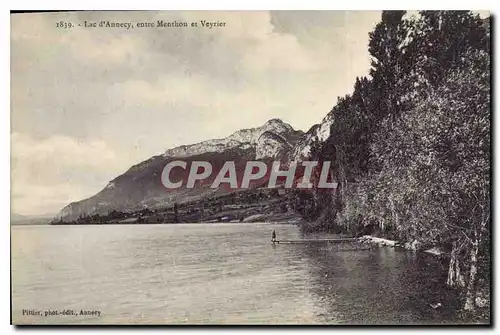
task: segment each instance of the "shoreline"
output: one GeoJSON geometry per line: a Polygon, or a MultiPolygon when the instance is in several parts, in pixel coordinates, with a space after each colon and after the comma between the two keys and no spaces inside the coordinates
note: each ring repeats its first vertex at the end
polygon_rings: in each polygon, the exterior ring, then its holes
{"type": "Polygon", "coordinates": [[[164,225],[189,225],[204,224],[213,225],[224,224],[228,225],[249,224],[263,224],[272,225],[276,224],[287,225],[296,225],[296,222],[280,222],[276,221],[268,222],[264,221],[256,222],[258,221],[250,222],[241,222],[187,222],[165,223],[138,223],[134,222],[132,223],[122,223],[118,222],[106,223],[80,223],[46,224],[47,223],[39,224],[11,224],[11,227],[16,227],[39,226],[120,226],[124,225],[128,226],[137,225],[135,226],[164,225]]]}
{"type": "Polygon", "coordinates": [[[398,248],[409,251],[424,253],[438,257],[449,257],[450,254],[441,249],[437,246],[433,246],[432,248],[425,249],[421,249],[417,247],[417,243],[414,242],[418,240],[411,242],[407,242],[403,243],[398,241],[386,239],[386,238],[377,237],[370,235],[364,235],[358,238],[360,242],[365,243],[369,243],[374,245],[387,247],[398,248]]]}

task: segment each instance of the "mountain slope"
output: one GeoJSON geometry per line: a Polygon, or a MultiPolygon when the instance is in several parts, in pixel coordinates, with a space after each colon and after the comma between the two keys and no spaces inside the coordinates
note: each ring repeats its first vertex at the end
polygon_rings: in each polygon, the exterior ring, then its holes
{"type": "Polygon", "coordinates": [[[308,132],[303,135],[300,140],[298,140],[296,144],[291,151],[289,155],[291,160],[295,160],[299,161],[307,158],[310,153],[311,146],[314,141],[324,142],[330,135],[330,128],[334,121],[334,114],[333,110],[325,116],[320,124],[313,125],[308,132]]]}
{"type": "Polygon", "coordinates": [[[175,202],[184,202],[217,193],[232,191],[226,188],[214,189],[209,188],[216,173],[203,183],[196,184],[194,189],[181,188],[173,190],[168,190],[161,184],[161,174],[164,167],[169,161],[180,160],[186,161],[188,165],[186,170],[174,169],[171,176],[172,180],[187,180],[186,175],[192,161],[209,161],[213,166],[213,171],[218,171],[226,161],[235,161],[237,173],[240,175],[244,170],[246,162],[250,160],[288,160],[293,149],[304,137],[304,132],[294,130],[291,126],[278,119],[272,119],[260,127],[240,130],[226,138],[210,140],[190,145],[185,145],[167,150],[161,155],[156,156],[131,167],[128,171],[109,182],[105,188],[95,195],[87,199],[72,203],[63,208],[57,216],[57,220],[69,221],[74,220],[83,215],[106,214],[113,210],[117,210],[125,212],[139,210],[145,208],[157,208],[167,206],[175,202]]]}
{"type": "MultiPolygon", "coordinates": [[[[260,127],[240,130],[223,139],[213,139],[190,145],[183,145],[166,151],[162,156],[169,157],[186,157],[206,152],[222,152],[231,148],[239,147],[244,150],[252,147],[257,148],[261,145],[266,145],[259,141],[261,135],[267,132],[283,137],[290,145],[294,145],[303,133],[302,131],[296,131],[288,124],[278,119],[271,119],[262,126],[260,127]]],[[[268,157],[275,158],[277,157],[265,156],[268,157]]]]}

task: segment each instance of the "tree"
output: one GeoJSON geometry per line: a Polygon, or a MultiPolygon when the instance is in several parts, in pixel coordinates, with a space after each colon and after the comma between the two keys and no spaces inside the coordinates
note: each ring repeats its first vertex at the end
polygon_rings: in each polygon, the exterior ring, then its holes
{"type": "Polygon", "coordinates": [[[403,241],[419,240],[424,244],[439,245],[452,251],[448,274],[448,284],[460,288],[464,294],[464,309],[473,310],[478,285],[489,277],[490,177],[490,85],[489,28],[486,21],[469,12],[445,11],[424,11],[411,18],[400,12],[383,12],[381,21],[370,35],[369,50],[372,57],[371,78],[356,78],[353,94],[339,98],[331,112],[333,121],[329,138],[324,143],[314,142],[311,151],[311,159],[332,161],[339,188],[335,194],[313,190],[312,194],[299,194],[295,206],[307,219],[320,221],[313,227],[323,229],[339,228],[357,233],[370,226],[403,241]]]}
{"type": "Polygon", "coordinates": [[[433,87],[437,87],[447,75],[448,71],[463,67],[464,64],[462,60],[466,53],[470,50],[489,51],[489,36],[485,24],[477,14],[475,15],[468,11],[420,11],[420,20],[416,21],[415,28],[415,37],[413,43],[413,52],[418,55],[418,59],[427,79],[433,87]]]}
{"type": "Polygon", "coordinates": [[[382,167],[380,174],[376,176],[376,194],[374,204],[382,220],[399,228],[405,234],[452,246],[448,282],[452,286],[466,286],[465,310],[474,309],[473,303],[478,270],[478,258],[482,248],[489,248],[490,200],[489,192],[490,180],[490,147],[489,54],[480,50],[469,49],[461,60],[463,64],[450,72],[438,88],[431,88],[427,94],[428,98],[418,103],[416,108],[402,114],[396,123],[384,123],[373,144],[374,157],[379,161],[382,167]]]}

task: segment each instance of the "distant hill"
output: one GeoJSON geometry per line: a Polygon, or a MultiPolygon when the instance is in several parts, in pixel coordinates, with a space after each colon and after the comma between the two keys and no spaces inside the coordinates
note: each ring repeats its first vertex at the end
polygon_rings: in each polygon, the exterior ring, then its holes
{"type": "Polygon", "coordinates": [[[17,213],[11,213],[11,225],[30,225],[39,224],[43,225],[47,224],[52,221],[55,216],[55,214],[34,215],[32,216],[16,214],[17,213]]]}

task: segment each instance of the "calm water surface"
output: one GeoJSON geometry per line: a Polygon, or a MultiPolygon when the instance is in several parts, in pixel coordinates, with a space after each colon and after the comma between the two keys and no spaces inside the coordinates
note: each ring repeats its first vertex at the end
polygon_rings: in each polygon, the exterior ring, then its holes
{"type": "Polygon", "coordinates": [[[452,295],[444,289],[445,269],[437,260],[430,256],[386,248],[360,251],[340,251],[326,245],[271,245],[270,240],[272,229],[276,230],[279,239],[302,239],[298,227],[290,225],[246,224],[178,224],[174,225],[78,226],[12,226],[12,319],[15,324],[30,323],[166,324],[205,323],[228,324],[393,324],[454,322],[452,295]],[[100,310],[102,316],[22,316],[22,309],[53,310],[100,310]],[[440,301],[444,307],[434,310],[428,304],[440,301]]]}

